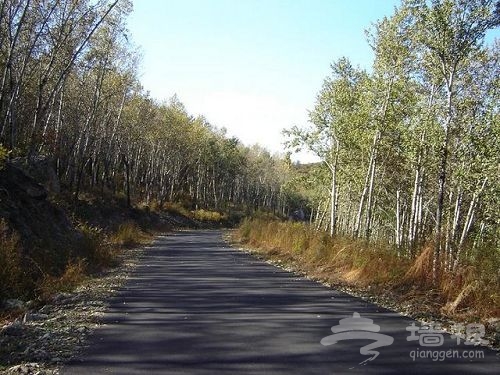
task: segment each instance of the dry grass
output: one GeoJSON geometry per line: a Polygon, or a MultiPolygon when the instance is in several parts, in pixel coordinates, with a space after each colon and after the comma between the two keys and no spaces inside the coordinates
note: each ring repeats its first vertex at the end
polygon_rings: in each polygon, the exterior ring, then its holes
{"type": "Polygon", "coordinates": [[[289,222],[271,221],[263,219],[247,220],[241,225],[237,234],[238,240],[261,249],[267,252],[272,251],[280,256],[285,256],[300,264],[308,271],[327,268],[335,270],[336,277],[340,277],[349,282],[364,286],[376,284],[384,284],[404,275],[405,270],[402,266],[403,262],[394,255],[390,249],[381,245],[371,245],[368,249],[364,242],[341,237],[332,238],[327,233],[314,231],[306,224],[289,222]]]}
{"type": "Polygon", "coordinates": [[[38,295],[43,301],[49,298],[54,294],[58,292],[67,292],[71,291],[83,281],[87,276],[87,261],[80,259],[68,263],[62,275],[59,277],[49,275],[45,275],[41,281],[38,288],[38,295]]]}
{"type": "Polygon", "coordinates": [[[433,282],[432,278],[433,272],[432,267],[434,251],[432,246],[428,245],[429,246],[424,247],[420,254],[416,257],[406,272],[404,277],[403,282],[408,282],[414,284],[420,284],[421,287],[431,286],[433,282]]]}
{"type": "Polygon", "coordinates": [[[433,247],[429,245],[423,247],[415,259],[400,257],[389,245],[368,243],[364,241],[339,237],[332,238],[327,233],[314,231],[306,224],[264,219],[245,220],[235,234],[235,240],[257,248],[267,256],[291,263],[300,270],[314,277],[336,284],[340,283],[363,288],[369,287],[382,294],[389,290],[398,295],[401,300],[418,300],[420,305],[428,303],[437,313],[465,319],[482,319],[498,316],[500,303],[499,293],[500,283],[496,258],[486,257],[474,259],[475,264],[464,263],[452,272],[443,269],[435,282],[432,278],[433,247]]]}
{"type": "Polygon", "coordinates": [[[201,209],[200,210],[196,210],[192,212],[192,216],[197,220],[206,222],[210,222],[219,223],[227,218],[227,216],[216,211],[212,211],[201,209]]]}
{"type": "Polygon", "coordinates": [[[90,226],[82,223],[79,228],[83,236],[80,242],[80,249],[79,253],[82,258],[86,259],[89,269],[99,269],[116,265],[116,260],[117,250],[116,246],[113,246],[106,235],[101,228],[90,226]]]}
{"type": "Polygon", "coordinates": [[[146,233],[142,231],[136,223],[130,221],[120,225],[117,231],[111,237],[111,242],[120,246],[127,247],[131,247],[139,245],[144,243],[149,237],[146,233]]]}
{"type": "Polygon", "coordinates": [[[22,260],[22,249],[20,244],[18,234],[11,232],[4,220],[0,220],[0,300],[22,294],[24,293],[25,285],[25,279],[23,275],[21,260],[22,260]]]}
{"type": "Polygon", "coordinates": [[[204,222],[219,223],[228,219],[227,215],[217,211],[213,211],[204,209],[200,209],[191,211],[184,206],[180,203],[166,202],[162,207],[164,211],[177,215],[178,215],[204,222]]]}
{"type": "Polygon", "coordinates": [[[162,209],[167,212],[171,213],[175,215],[186,216],[184,217],[192,218],[192,213],[187,209],[179,203],[167,202],[165,204],[164,202],[162,209]]]}

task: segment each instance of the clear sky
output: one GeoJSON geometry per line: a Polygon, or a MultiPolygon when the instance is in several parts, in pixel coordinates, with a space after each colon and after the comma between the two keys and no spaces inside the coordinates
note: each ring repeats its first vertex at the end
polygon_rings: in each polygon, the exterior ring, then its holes
{"type": "Polygon", "coordinates": [[[237,137],[247,145],[259,143],[273,152],[284,151],[281,130],[296,125],[304,125],[307,121],[307,110],[312,109],[323,80],[329,73],[331,62],[343,56],[349,57],[354,64],[369,69],[373,57],[363,31],[383,16],[392,14],[395,5],[400,3],[396,0],[134,0],[134,10],[129,19],[128,25],[133,42],[140,46],[143,55],[141,69],[141,82],[154,98],[164,100],[176,94],[185,105],[189,113],[194,115],[203,114],[214,126],[227,128],[228,135],[237,137]]]}

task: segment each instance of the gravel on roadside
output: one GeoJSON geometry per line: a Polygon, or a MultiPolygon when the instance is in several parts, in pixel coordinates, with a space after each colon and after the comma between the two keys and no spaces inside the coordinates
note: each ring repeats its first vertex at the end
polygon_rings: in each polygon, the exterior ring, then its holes
{"type": "Polygon", "coordinates": [[[51,300],[43,305],[29,308],[35,304],[27,302],[25,314],[15,320],[0,327],[0,374],[13,375],[11,374],[47,375],[58,374],[61,366],[76,355],[85,347],[86,337],[94,331],[100,324],[109,299],[125,282],[133,269],[137,266],[140,257],[148,247],[124,250],[120,256],[119,266],[108,270],[97,276],[88,279],[70,293],[59,293],[53,296],[51,300]]]}

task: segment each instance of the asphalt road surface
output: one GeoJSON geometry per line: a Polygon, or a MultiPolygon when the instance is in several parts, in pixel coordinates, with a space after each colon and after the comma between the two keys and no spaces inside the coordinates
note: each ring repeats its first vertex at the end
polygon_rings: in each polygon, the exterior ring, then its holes
{"type": "Polygon", "coordinates": [[[493,351],[480,346],[467,345],[446,334],[416,331],[420,324],[406,317],[272,266],[224,243],[221,231],[186,231],[160,237],[145,254],[139,266],[123,289],[110,302],[104,325],[91,336],[88,349],[61,370],[63,374],[299,374],[454,374],[500,374],[500,357],[493,351]]]}

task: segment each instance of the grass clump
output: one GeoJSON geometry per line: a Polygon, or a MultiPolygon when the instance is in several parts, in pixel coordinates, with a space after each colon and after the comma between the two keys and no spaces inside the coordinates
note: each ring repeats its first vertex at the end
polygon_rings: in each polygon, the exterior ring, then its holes
{"type": "Polygon", "coordinates": [[[212,222],[219,223],[224,220],[226,219],[226,215],[220,213],[220,212],[201,209],[193,211],[193,214],[194,219],[201,221],[208,222],[212,222]]]}
{"type": "Polygon", "coordinates": [[[84,224],[80,224],[79,229],[82,235],[79,254],[82,259],[86,259],[90,269],[99,269],[107,267],[116,266],[117,264],[117,250],[112,245],[105,233],[101,228],[84,224]]]}
{"type": "Polygon", "coordinates": [[[176,215],[185,216],[185,217],[192,218],[192,213],[182,205],[179,203],[171,202],[167,202],[163,204],[163,210],[169,213],[176,215]]]}
{"type": "Polygon", "coordinates": [[[113,234],[112,239],[112,243],[125,247],[132,247],[143,243],[146,237],[145,234],[135,222],[130,221],[119,225],[117,232],[113,234]]]}
{"type": "Polygon", "coordinates": [[[10,151],[5,148],[1,143],[0,145],[0,170],[1,170],[5,167],[5,163],[6,164],[10,154],[10,151]]]}
{"type": "Polygon", "coordinates": [[[46,300],[50,298],[54,293],[61,292],[69,292],[84,281],[87,276],[88,272],[87,262],[83,259],[77,259],[69,262],[61,276],[45,275],[41,281],[38,290],[39,299],[46,300]]]}

